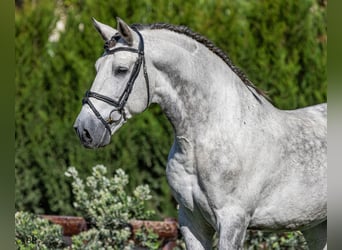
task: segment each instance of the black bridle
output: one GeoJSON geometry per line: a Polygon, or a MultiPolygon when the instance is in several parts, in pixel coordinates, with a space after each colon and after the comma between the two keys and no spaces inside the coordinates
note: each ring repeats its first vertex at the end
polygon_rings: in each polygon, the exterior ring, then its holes
{"type": "Polygon", "coordinates": [[[88,90],[85,95],[82,101],[82,104],[88,104],[89,106],[96,116],[104,125],[110,134],[111,134],[110,124],[120,121],[122,119],[127,120],[124,108],[126,104],[134,85],[135,81],[139,74],[142,64],[143,66],[143,72],[145,80],[147,92],[147,101],[146,108],[149,106],[150,100],[149,80],[146,68],[146,64],[144,54],[144,44],[143,37],[137,29],[133,28],[133,29],[138,35],[140,39],[138,49],[133,48],[129,47],[121,47],[115,48],[110,50],[106,45],[111,42],[115,42],[118,38],[118,36],[113,36],[111,40],[106,42],[105,48],[106,50],[106,55],[110,55],[120,51],[127,51],[138,54],[138,57],[133,67],[133,69],[129,79],[123,92],[120,97],[117,101],[108,97],[92,91],[88,90]],[[90,100],[90,96],[91,97],[107,103],[115,108],[110,112],[109,117],[106,121],[98,111],[90,100]],[[116,111],[120,113],[120,118],[116,120],[111,119],[111,114],[116,111]]]}

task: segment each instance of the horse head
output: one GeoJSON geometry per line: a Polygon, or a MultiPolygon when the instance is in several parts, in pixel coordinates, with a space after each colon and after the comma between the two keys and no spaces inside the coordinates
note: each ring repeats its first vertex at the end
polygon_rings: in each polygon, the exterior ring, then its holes
{"type": "Polygon", "coordinates": [[[117,17],[117,29],[101,23],[93,19],[94,25],[97,30],[105,42],[105,51],[101,57],[96,61],[95,66],[97,73],[90,89],[86,93],[82,101],[83,105],[81,110],[74,124],[74,128],[84,146],[90,148],[102,147],[109,144],[111,136],[132,116],[145,110],[150,105],[150,86],[145,63],[144,50],[144,41],[142,36],[138,30],[130,27],[123,21],[117,17]]]}

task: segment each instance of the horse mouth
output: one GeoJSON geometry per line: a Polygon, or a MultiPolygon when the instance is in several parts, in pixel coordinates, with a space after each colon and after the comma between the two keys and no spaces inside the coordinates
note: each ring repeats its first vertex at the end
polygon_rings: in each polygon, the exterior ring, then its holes
{"type": "Polygon", "coordinates": [[[107,130],[104,130],[104,131],[103,135],[99,137],[99,139],[91,135],[91,134],[88,130],[84,129],[83,131],[79,131],[77,130],[79,129],[75,128],[77,134],[79,138],[81,143],[85,148],[94,149],[102,147],[104,147],[110,143],[110,137],[107,130]]]}

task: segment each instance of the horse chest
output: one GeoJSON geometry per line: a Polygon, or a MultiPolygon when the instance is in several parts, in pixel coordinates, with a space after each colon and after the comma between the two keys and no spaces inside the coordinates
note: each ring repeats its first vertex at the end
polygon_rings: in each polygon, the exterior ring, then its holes
{"type": "Polygon", "coordinates": [[[194,163],[191,150],[182,148],[174,144],[170,152],[166,172],[167,180],[175,198],[179,204],[193,212],[196,210],[202,214],[207,221],[210,220],[212,213],[205,194],[203,192],[199,184],[198,178],[194,168],[194,163]]]}
{"type": "Polygon", "coordinates": [[[173,161],[169,161],[166,173],[169,185],[175,198],[180,205],[186,208],[192,212],[196,214],[201,214],[207,222],[212,223],[213,214],[206,197],[198,183],[197,177],[193,174],[189,174],[184,168],[184,167],[173,161]]]}
{"type": "Polygon", "coordinates": [[[182,165],[180,165],[172,160],[167,163],[169,164],[168,165],[166,171],[167,178],[169,185],[171,188],[173,194],[178,203],[182,204],[183,205],[191,210],[193,210],[194,205],[193,196],[193,187],[194,177],[186,171],[182,165]]]}

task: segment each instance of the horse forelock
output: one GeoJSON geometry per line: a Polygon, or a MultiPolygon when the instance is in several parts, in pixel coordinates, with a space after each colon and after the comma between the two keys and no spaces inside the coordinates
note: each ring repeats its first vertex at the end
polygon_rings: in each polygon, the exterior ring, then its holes
{"type": "Polygon", "coordinates": [[[134,24],[131,26],[139,30],[149,29],[152,30],[160,29],[164,29],[185,35],[190,38],[202,44],[219,57],[228,65],[231,69],[242,81],[247,87],[250,87],[256,91],[260,95],[268,99],[269,99],[265,92],[254,85],[247,77],[238,67],[234,65],[228,55],[219,48],[211,41],[209,39],[198,33],[193,31],[188,27],[183,25],[179,26],[166,23],[155,23],[150,25],[140,24],[134,24]]]}
{"type": "Polygon", "coordinates": [[[110,38],[112,39],[107,40],[104,45],[105,52],[106,51],[110,50],[110,49],[115,47],[120,38],[120,34],[118,33],[117,33],[110,38]]]}

